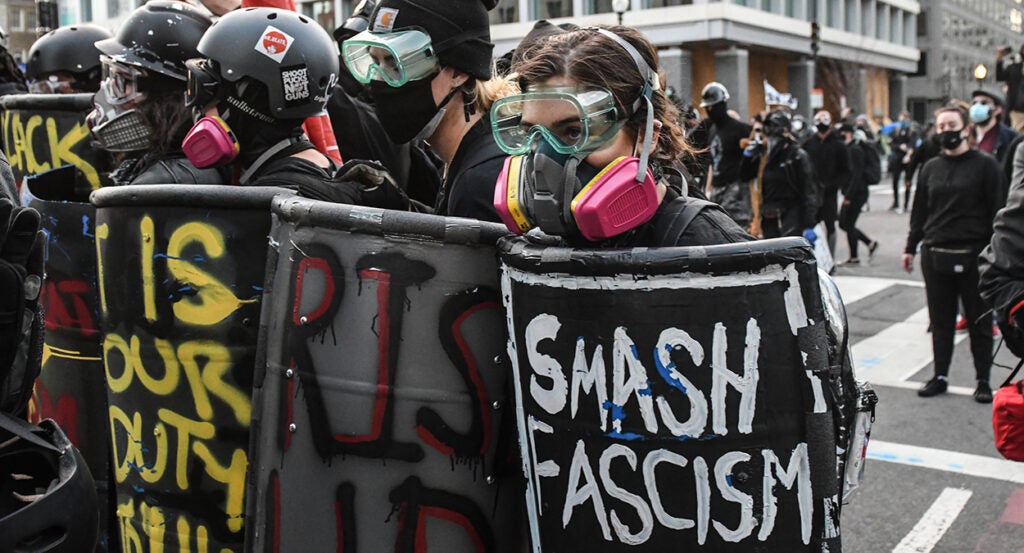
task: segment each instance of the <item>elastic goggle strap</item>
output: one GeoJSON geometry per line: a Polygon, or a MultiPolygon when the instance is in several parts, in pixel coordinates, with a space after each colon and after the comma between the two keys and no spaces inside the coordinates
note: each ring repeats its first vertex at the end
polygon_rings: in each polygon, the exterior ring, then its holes
{"type": "Polygon", "coordinates": [[[640,107],[642,102],[646,102],[647,111],[646,116],[644,137],[636,181],[642,183],[645,179],[653,135],[653,106],[651,99],[652,91],[660,89],[660,83],[657,74],[643,58],[639,51],[630,43],[612,32],[602,28],[593,27],[592,29],[613,40],[625,49],[633,59],[641,76],[645,83],[640,95],[634,102],[632,106],[632,112],[635,113],[640,107]]]}

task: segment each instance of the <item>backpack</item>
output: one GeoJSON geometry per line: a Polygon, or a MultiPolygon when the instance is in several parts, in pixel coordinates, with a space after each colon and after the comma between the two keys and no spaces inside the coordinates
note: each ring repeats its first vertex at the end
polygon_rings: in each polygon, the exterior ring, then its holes
{"type": "Polygon", "coordinates": [[[1005,458],[1016,461],[1024,461],[1024,381],[1011,382],[1024,363],[1023,359],[994,394],[992,416],[994,436],[996,448],[1005,458]]]}
{"type": "Polygon", "coordinates": [[[864,173],[863,171],[865,182],[869,185],[878,184],[881,180],[882,175],[880,155],[875,147],[871,144],[864,142],[859,144],[865,156],[864,173]]]}

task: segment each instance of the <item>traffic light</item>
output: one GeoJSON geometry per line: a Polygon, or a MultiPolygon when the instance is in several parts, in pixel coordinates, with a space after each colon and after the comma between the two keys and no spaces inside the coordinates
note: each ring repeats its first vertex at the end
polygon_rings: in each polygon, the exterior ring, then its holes
{"type": "Polygon", "coordinates": [[[820,28],[819,24],[814,20],[811,24],[811,48],[812,54],[816,56],[820,48],[819,44],[820,40],[820,28]]]}

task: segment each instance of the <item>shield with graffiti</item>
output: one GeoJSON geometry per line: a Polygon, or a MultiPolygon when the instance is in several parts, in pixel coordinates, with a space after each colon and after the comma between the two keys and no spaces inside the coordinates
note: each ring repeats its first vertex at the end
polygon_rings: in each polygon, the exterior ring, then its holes
{"type": "Polygon", "coordinates": [[[113,496],[109,493],[111,476],[109,426],[104,368],[102,362],[102,340],[100,334],[94,237],[95,227],[95,208],[89,203],[62,201],[39,192],[30,177],[21,191],[22,203],[39,211],[47,242],[45,250],[45,282],[41,295],[46,327],[41,371],[34,388],[30,408],[30,419],[36,423],[48,418],[55,420],[82,454],[95,481],[100,506],[100,533],[96,551],[119,551],[119,542],[113,522],[113,496]]]}
{"type": "Polygon", "coordinates": [[[503,354],[505,339],[494,244],[505,228],[491,223],[287,198],[275,200],[272,265],[265,294],[266,359],[256,380],[254,419],[259,419],[253,454],[254,488],[249,491],[249,547],[254,552],[344,551],[348,553],[391,551],[518,552],[524,547],[523,494],[507,389],[509,365],[503,354]]]}
{"type": "Polygon", "coordinates": [[[108,152],[92,146],[86,117],[93,107],[91,93],[77,94],[19,94],[0,97],[3,150],[9,160],[12,171],[19,186],[25,176],[43,173],[69,164],[77,169],[74,188],[83,201],[90,191],[97,189],[108,181],[108,175],[111,169],[111,158],[108,152]]]}
{"type": "Polygon", "coordinates": [[[539,246],[517,239],[501,242],[503,296],[508,313],[509,353],[513,361],[521,451],[528,489],[527,502],[534,552],[556,553],[575,551],[634,552],[693,551],[740,552],[763,551],[839,551],[839,505],[835,431],[837,414],[831,397],[828,343],[814,255],[801,239],[784,239],[706,247],[621,250],[580,250],[539,246]]]}
{"type": "Polygon", "coordinates": [[[242,551],[244,535],[244,493],[247,470],[252,386],[270,220],[270,201],[281,189],[216,186],[149,185],[100,189],[91,196],[97,208],[95,233],[103,353],[107,385],[118,518],[124,551],[242,551]]]}

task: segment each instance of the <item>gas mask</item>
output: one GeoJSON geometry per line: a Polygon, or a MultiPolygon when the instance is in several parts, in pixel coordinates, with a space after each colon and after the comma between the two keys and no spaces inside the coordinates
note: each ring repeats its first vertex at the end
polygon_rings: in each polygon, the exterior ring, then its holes
{"type": "Polygon", "coordinates": [[[186,156],[193,165],[200,169],[225,165],[231,162],[238,156],[240,149],[238,141],[228,124],[218,116],[207,116],[200,118],[187,134],[182,143],[182,149],[186,156]]]}
{"type": "Polygon", "coordinates": [[[127,108],[122,104],[115,104],[110,102],[105,90],[101,88],[93,97],[94,109],[87,117],[87,124],[93,137],[98,143],[101,148],[111,152],[127,152],[144,150],[150,147],[150,129],[145,125],[139,112],[133,108],[127,108]]]}

